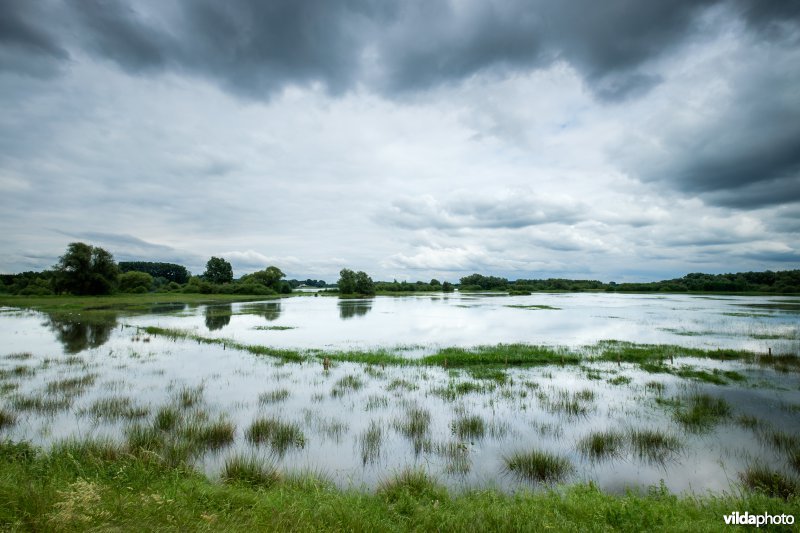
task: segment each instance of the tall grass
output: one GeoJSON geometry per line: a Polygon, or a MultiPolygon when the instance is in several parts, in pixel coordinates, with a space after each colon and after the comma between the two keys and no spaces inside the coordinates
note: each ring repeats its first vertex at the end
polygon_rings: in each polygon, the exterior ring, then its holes
{"type": "Polygon", "coordinates": [[[529,451],[518,451],[503,457],[507,470],[522,479],[534,482],[553,482],[563,480],[574,468],[568,459],[540,450],[531,450],[529,451]]]}
{"type": "Polygon", "coordinates": [[[358,438],[358,442],[362,461],[362,465],[373,464],[378,462],[380,458],[382,444],[384,436],[383,427],[381,423],[375,420],[371,420],[369,426],[358,438]]]}
{"type": "Polygon", "coordinates": [[[246,438],[254,444],[266,444],[270,446],[273,451],[280,455],[282,455],[291,448],[303,448],[306,442],[306,438],[301,429],[296,423],[286,422],[278,418],[272,417],[263,417],[255,420],[246,431],[246,438]]]}
{"type": "Polygon", "coordinates": [[[681,443],[679,439],[673,435],[660,430],[633,428],[628,433],[628,440],[634,452],[639,458],[644,459],[650,462],[663,463],[674,455],[681,447],[681,443]]]}
{"type": "Polygon", "coordinates": [[[695,393],[685,398],[679,400],[678,405],[674,413],[674,419],[690,431],[706,431],[723,419],[729,417],[731,410],[730,406],[721,398],[714,398],[707,394],[699,393],[695,393]]]}
{"type": "Polygon", "coordinates": [[[796,481],[785,475],[760,464],[750,465],[744,472],[739,473],[740,479],[745,487],[752,490],[761,492],[771,497],[776,497],[788,500],[800,494],[800,487],[796,481]]]}
{"type": "Polygon", "coordinates": [[[454,434],[460,439],[479,439],[483,438],[486,432],[486,423],[479,415],[465,415],[457,418],[451,423],[451,428],[454,434]]]}
{"type": "Polygon", "coordinates": [[[237,454],[226,458],[221,473],[221,479],[226,483],[238,483],[250,486],[267,488],[275,485],[281,480],[281,476],[273,463],[265,461],[254,455],[241,455],[237,454]]]}
{"type": "Polygon", "coordinates": [[[578,450],[592,460],[597,461],[611,458],[620,457],[625,443],[625,434],[613,431],[597,431],[589,434],[578,442],[578,450]]]}

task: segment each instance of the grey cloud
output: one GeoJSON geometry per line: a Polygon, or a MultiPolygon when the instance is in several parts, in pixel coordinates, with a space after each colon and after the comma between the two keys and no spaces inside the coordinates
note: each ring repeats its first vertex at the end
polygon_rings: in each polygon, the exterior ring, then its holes
{"type": "Polygon", "coordinates": [[[427,88],[459,80],[487,70],[526,70],[549,66],[553,61],[564,60],[582,72],[590,89],[601,99],[618,100],[644,93],[661,81],[658,75],[641,69],[648,61],[668,53],[690,37],[699,14],[712,4],[734,5],[734,11],[754,28],[797,25],[798,11],[793,2],[769,2],[771,8],[753,0],[693,0],[642,2],[635,0],[552,2],[515,0],[507,2],[453,2],[446,0],[419,0],[394,4],[368,0],[350,0],[345,2],[276,0],[268,2],[241,0],[221,3],[210,0],[179,0],[174,3],[146,2],[132,4],[121,0],[81,0],[75,3],[53,3],[57,12],[71,13],[75,27],[61,31],[58,39],[51,35],[50,16],[31,16],[30,2],[5,1],[0,37],[5,44],[18,43],[48,55],[67,58],[65,50],[75,45],[133,72],[167,69],[190,72],[213,80],[233,92],[255,98],[267,98],[287,84],[320,83],[335,94],[365,84],[389,94],[427,88]]]}
{"type": "Polygon", "coordinates": [[[401,199],[393,201],[389,209],[382,211],[377,218],[380,222],[409,229],[423,229],[427,228],[464,230],[485,228],[494,229],[504,228],[515,229],[544,224],[555,223],[569,224],[580,220],[581,206],[574,202],[558,202],[531,194],[529,195],[509,193],[501,196],[489,198],[474,198],[469,196],[450,198],[443,202],[430,197],[401,199]]]}

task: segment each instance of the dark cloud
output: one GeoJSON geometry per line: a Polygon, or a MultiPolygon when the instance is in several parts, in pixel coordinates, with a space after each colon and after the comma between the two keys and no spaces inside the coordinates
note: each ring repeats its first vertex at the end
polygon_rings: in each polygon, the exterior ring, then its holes
{"type": "Polygon", "coordinates": [[[172,69],[210,78],[233,92],[255,98],[267,98],[287,84],[320,83],[335,94],[366,83],[387,93],[425,89],[491,70],[530,70],[562,59],[582,72],[591,91],[603,100],[618,100],[644,93],[661,81],[658,75],[641,69],[646,63],[675,49],[693,33],[699,15],[712,4],[725,4],[752,27],[771,36],[777,28],[796,27],[799,16],[796,2],[760,2],[753,0],[688,0],[645,2],[633,0],[555,2],[514,0],[505,2],[426,0],[390,3],[373,0],[307,0],[238,1],[180,0],[174,3],[146,2],[129,3],[122,0],[80,0],[73,3],[50,2],[51,12],[71,23],[58,24],[33,2],[5,0],[0,21],[0,42],[5,46],[19,46],[48,57],[67,58],[66,49],[77,46],[133,72],[172,69]]]}
{"type": "Polygon", "coordinates": [[[1,0],[0,5],[0,71],[11,71],[41,77],[56,73],[61,62],[70,58],[69,54],[61,44],[59,39],[45,22],[58,13],[57,8],[50,12],[51,2],[32,2],[25,0],[1,0]]]}

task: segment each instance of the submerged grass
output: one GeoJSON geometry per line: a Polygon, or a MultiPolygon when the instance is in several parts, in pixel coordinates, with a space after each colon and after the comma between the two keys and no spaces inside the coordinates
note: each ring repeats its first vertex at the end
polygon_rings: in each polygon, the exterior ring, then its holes
{"type": "Polygon", "coordinates": [[[383,427],[381,423],[375,420],[371,420],[369,426],[358,438],[358,444],[362,461],[362,465],[372,464],[377,463],[380,459],[382,445],[384,437],[383,427]]]}
{"type": "Polygon", "coordinates": [[[456,418],[451,424],[451,428],[453,432],[458,438],[463,440],[482,439],[486,432],[486,423],[479,415],[466,415],[456,418]]]}
{"type": "Polygon", "coordinates": [[[574,468],[568,459],[540,450],[532,450],[530,451],[517,451],[503,458],[508,471],[522,479],[533,482],[555,482],[564,479],[574,468]]]}
{"type": "Polygon", "coordinates": [[[148,413],[148,409],[144,407],[136,405],[130,397],[109,397],[97,400],[85,412],[97,419],[113,420],[126,419],[133,419],[145,417],[148,413]]]}
{"type": "Polygon", "coordinates": [[[16,415],[12,412],[0,407],[0,430],[4,429],[4,428],[12,426],[16,423],[16,415]]]}
{"type": "Polygon", "coordinates": [[[787,500],[797,497],[800,492],[800,488],[797,482],[781,472],[775,471],[761,464],[756,464],[748,467],[744,472],[740,472],[739,477],[745,487],[751,490],[761,492],[773,498],[780,498],[787,500]]]}
{"type": "Polygon", "coordinates": [[[591,433],[578,442],[578,450],[593,461],[597,461],[620,457],[625,443],[625,436],[623,432],[610,431],[599,431],[591,433]]]}
{"type": "Polygon", "coordinates": [[[673,435],[660,430],[646,429],[639,429],[633,428],[628,433],[628,441],[635,454],[641,459],[656,463],[663,463],[674,455],[681,447],[681,443],[679,439],[673,435]]]}
{"type": "Polygon", "coordinates": [[[693,393],[687,397],[678,399],[677,402],[678,406],[674,413],[675,420],[688,430],[697,432],[709,430],[723,419],[729,417],[731,413],[730,405],[726,401],[721,398],[717,398],[703,393],[693,393]]]}
{"type": "Polygon", "coordinates": [[[279,455],[283,455],[291,448],[303,448],[306,443],[306,438],[298,424],[291,422],[287,422],[275,417],[262,417],[255,420],[246,431],[246,438],[254,444],[265,444],[269,445],[271,449],[279,455]]]}

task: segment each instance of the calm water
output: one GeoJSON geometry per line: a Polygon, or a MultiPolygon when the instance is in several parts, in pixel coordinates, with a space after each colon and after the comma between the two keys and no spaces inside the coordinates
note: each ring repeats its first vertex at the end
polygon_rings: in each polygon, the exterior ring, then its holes
{"type": "Polygon", "coordinates": [[[567,481],[593,480],[611,492],[656,484],[662,479],[672,491],[729,490],[739,471],[756,461],[786,471],[787,458],[768,444],[763,432],[771,429],[800,434],[800,381],[796,375],[738,362],[680,359],[673,364],[736,371],[747,377],[745,382],[716,385],[694,382],[666,374],[647,374],[628,364],[591,363],[581,366],[507,370],[505,383],[473,378],[469,373],[436,368],[372,367],[343,363],[326,370],[318,363],[286,363],[213,345],[142,336],[135,327],[151,325],[187,330],[201,335],[279,347],[327,349],[389,347],[416,357],[442,347],[518,342],[578,347],[609,339],[710,348],[728,347],[796,354],[800,353],[800,300],[789,298],[658,296],[596,294],[550,294],[515,297],[460,294],[342,301],[327,297],[304,297],[265,302],[207,306],[166,306],[142,315],[105,314],[89,319],[6,309],[0,310],[0,404],[10,410],[20,398],[54,396],[52,382],[92,375],[93,382],[61,409],[49,413],[21,410],[17,424],[2,431],[5,435],[46,445],[68,436],[120,438],[129,421],[97,419],[89,412],[97,400],[126,398],[149,414],[139,421],[147,424],[159,407],[175,403],[180,390],[201,389],[203,401],[196,408],[212,419],[222,416],[237,424],[235,444],[198,460],[198,466],[214,477],[227,456],[240,451],[274,459],[284,470],[309,469],[330,476],[338,485],[370,488],[403,467],[422,467],[453,488],[496,486],[508,491],[528,485],[504,470],[503,456],[517,450],[544,449],[568,458],[576,468],[567,481]],[[594,462],[581,453],[577,443],[593,430],[626,430],[657,427],[678,437],[682,448],[657,461],[642,458],[628,446],[614,459],[594,462]],[[726,400],[733,408],[732,416],[706,432],[688,433],[657,398],[682,396],[701,391],[726,400]],[[244,433],[256,417],[269,415],[298,424],[305,435],[304,445],[278,454],[265,447],[249,445],[244,433]],[[431,415],[430,429],[419,439],[408,438],[400,428],[410,409],[419,409],[431,415]],[[487,429],[481,438],[459,438],[452,423],[465,415],[481,417],[487,429]],[[583,392],[582,412],[574,416],[552,407],[557,398],[583,392]],[[364,455],[363,436],[371,425],[382,430],[378,453],[364,455]],[[442,397],[443,388],[471,382],[483,389],[454,397],[442,397]],[[337,381],[352,376],[364,386],[338,394],[337,381]],[[760,420],[762,430],[750,430],[735,422],[742,414],[760,420]],[[277,401],[259,400],[263,394],[286,390],[277,401]]]}

